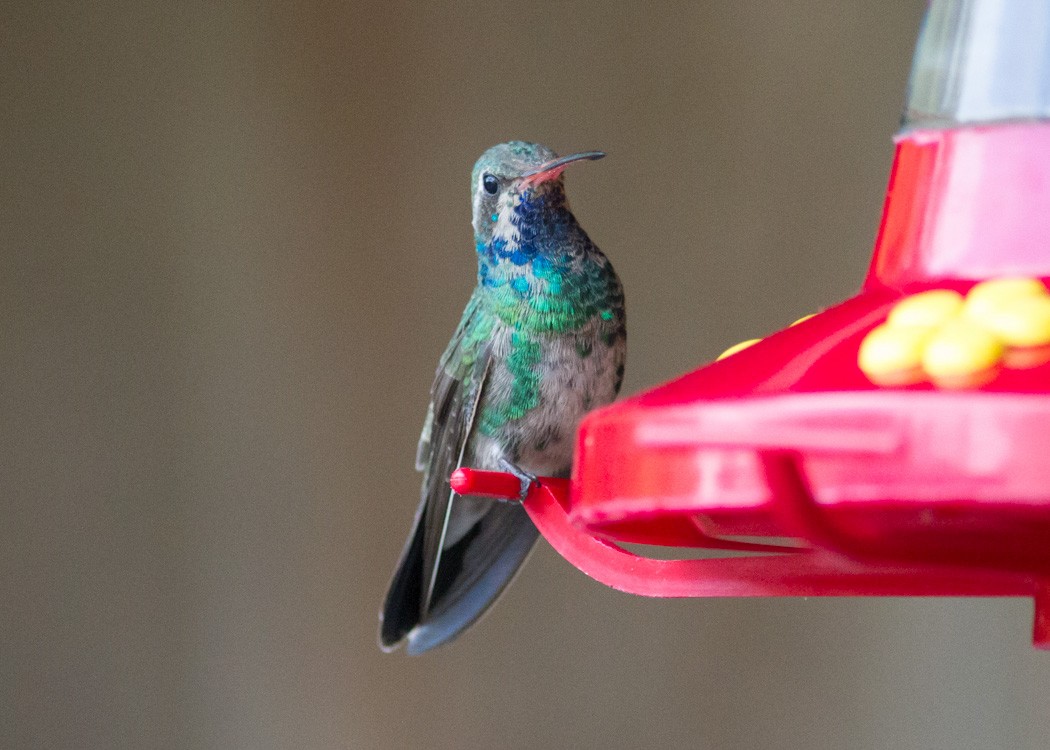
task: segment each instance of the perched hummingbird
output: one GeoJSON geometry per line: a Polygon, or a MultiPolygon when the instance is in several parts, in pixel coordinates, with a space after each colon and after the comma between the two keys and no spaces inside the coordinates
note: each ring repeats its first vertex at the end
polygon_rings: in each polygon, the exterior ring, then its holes
{"type": "Polygon", "coordinates": [[[492,147],[479,158],[472,172],[473,225],[478,264],[477,284],[458,326],[437,367],[430,404],[417,451],[416,468],[423,473],[422,498],[381,612],[380,646],[391,651],[407,639],[407,652],[416,655],[451,640],[477,620],[501,593],[530,552],[538,533],[521,503],[455,495],[448,478],[459,466],[511,472],[521,480],[521,500],[537,476],[568,476],[577,425],[587,411],[613,401],[623,380],[625,353],[625,314],[623,288],[609,261],[591,241],[568,208],[562,172],[573,162],[604,157],[602,152],[586,152],[560,158],[544,145],[514,141],[492,147]]]}

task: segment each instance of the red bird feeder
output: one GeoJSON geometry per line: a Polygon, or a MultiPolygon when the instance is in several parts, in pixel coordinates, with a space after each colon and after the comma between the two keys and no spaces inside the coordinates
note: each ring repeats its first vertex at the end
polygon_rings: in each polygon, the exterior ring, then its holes
{"type": "MultiPolygon", "coordinates": [[[[904,131],[898,138],[884,211],[870,269],[859,295],[660,387],[592,413],[580,427],[572,481],[543,479],[524,504],[542,534],[567,560],[592,577],[619,590],[649,596],[1033,596],[1035,603],[1034,644],[1050,649],[1050,291],[1050,4],[995,2],[968,4],[934,0],[918,44],[904,131]],[[733,557],[666,560],[639,556],[616,542],[752,553],[733,557]]],[[[452,486],[463,494],[517,497],[518,480],[508,475],[459,469],[452,486]]]]}

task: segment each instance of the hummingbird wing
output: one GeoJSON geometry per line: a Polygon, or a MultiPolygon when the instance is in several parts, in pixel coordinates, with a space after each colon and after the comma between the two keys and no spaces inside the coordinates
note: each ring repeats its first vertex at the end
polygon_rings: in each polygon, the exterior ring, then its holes
{"type": "Polygon", "coordinates": [[[449,477],[454,470],[460,467],[491,363],[490,348],[487,344],[478,351],[472,368],[457,377],[444,368],[439,367],[432,392],[433,416],[430,427],[430,452],[424,469],[423,496],[424,511],[423,558],[423,597],[421,606],[424,615],[429,612],[437,584],[437,574],[446,544],[454,494],[449,484],[449,477]]]}
{"type": "Polygon", "coordinates": [[[476,297],[472,299],[437,368],[425,425],[417,448],[416,467],[424,472],[422,495],[410,535],[388,591],[381,618],[380,646],[390,651],[408,636],[410,653],[419,653],[449,640],[480,617],[509,582],[535,542],[537,532],[526,512],[518,505],[461,498],[453,502],[455,495],[448,484],[451,473],[461,465],[491,366],[491,335],[496,321],[482,309],[476,297]],[[459,539],[447,536],[451,517],[478,517],[459,539]]]}

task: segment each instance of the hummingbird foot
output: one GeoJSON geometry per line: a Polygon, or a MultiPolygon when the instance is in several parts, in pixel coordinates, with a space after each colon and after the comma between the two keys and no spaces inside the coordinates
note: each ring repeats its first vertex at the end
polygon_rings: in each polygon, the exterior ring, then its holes
{"type": "Polygon", "coordinates": [[[532,486],[538,483],[536,475],[529,473],[505,458],[501,458],[499,462],[500,467],[517,478],[520,483],[520,489],[517,501],[522,502],[526,499],[532,486]]]}

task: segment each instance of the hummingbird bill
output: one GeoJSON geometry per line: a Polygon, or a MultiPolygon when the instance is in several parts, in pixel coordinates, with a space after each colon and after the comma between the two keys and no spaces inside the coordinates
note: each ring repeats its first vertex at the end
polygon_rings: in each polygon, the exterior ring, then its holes
{"type": "Polygon", "coordinates": [[[478,280],[457,328],[438,364],[415,462],[423,477],[420,503],[380,614],[380,647],[389,652],[404,644],[408,654],[419,654],[450,641],[478,620],[505,589],[533,548],[539,533],[520,502],[457,495],[449,486],[450,475],[459,467],[510,472],[520,479],[522,501],[536,476],[569,476],[577,426],[586,412],[614,401],[623,381],[626,337],[623,287],[608,259],[589,238],[569,209],[562,174],[572,163],[604,157],[602,152],[584,152],[561,158],[541,144],[513,141],[489,148],[476,162],[471,176],[472,216],[478,280]]]}

